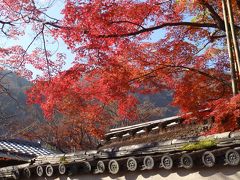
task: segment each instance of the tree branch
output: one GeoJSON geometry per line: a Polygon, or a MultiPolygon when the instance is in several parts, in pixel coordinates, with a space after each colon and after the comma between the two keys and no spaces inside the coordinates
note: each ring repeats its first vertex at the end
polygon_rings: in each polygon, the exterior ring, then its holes
{"type": "Polygon", "coordinates": [[[204,0],[201,0],[201,4],[205,7],[207,8],[210,13],[211,16],[215,22],[218,26],[218,28],[224,31],[225,30],[224,21],[222,19],[217,13],[214,9],[209,3],[204,0]]]}
{"type": "Polygon", "coordinates": [[[134,25],[135,25],[142,28],[143,29],[144,29],[146,28],[141,25],[140,24],[129,21],[125,20],[121,20],[123,21],[114,21],[110,22],[111,24],[122,23],[128,23],[134,25]]]}
{"type": "Polygon", "coordinates": [[[25,55],[26,55],[28,50],[38,37],[41,33],[42,33],[43,29],[41,31],[37,33],[30,43],[27,47],[25,51],[22,56],[22,60],[16,69],[20,68],[23,64],[23,63],[25,60],[25,55]]]}
{"type": "MultiPolygon", "coordinates": [[[[205,7],[207,8],[210,13],[211,16],[217,25],[220,30],[225,31],[225,27],[223,19],[222,19],[214,9],[213,6],[212,6],[207,2],[205,0],[201,0],[201,4],[205,7]]],[[[233,26],[237,29],[240,29],[240,27],[236,25],[233,26]]]]}
{"type": "MultiPolygon", "coordinates": [[[[162,69],[169,68],[180,68],[186,70],[192,71],[207,77],[213,79],[214,79],[218,81],[224,83],[222,84],[229,86],[227,87],[231,87],[231,84],[225,81],[224,79],[220,78],[217,77],[209,74],[203,71],[193,68],[181,65],[165,64],[157,64],[162,67],[160,67],[153,70],[148,73],[142,75],[138,77],[134,78],[127,82],[132,82],[138,79],[145,77],[147,77],[152,74],[162,69]]],[[[209,43],[211,43],[211,41],[208,41],[204,46],[197,51],[194,55],[196,55],[202,51],[202,50],[206,48],[209,43]]],[[[194,57],[192,56],[190,56],[186,58],[185,61],[189,60],[190,59],[194,57]]]]}
{"type": "Polygon", "coordinates": [[[14,102],[15,100],[15,102],[19,108],[24,109],[19,103],[17,99],[14,97],[12,95],[6,87],[0,83],[0,89],[2,89],[3,93],[7,94],[14,102]]]}
{"type": "Polygon", "coordinates": [[[158,26],[151,27],[142,29],[138,31],[126,33],[120,34],[114,34],[104,35],[100,35],[97,37],[104,38],[119,37],[123,37],[134,36],[139,34],[156,30],[166,27],[181,26],[188,26],[198,28],[205,28],[203,27],[210,28],[217,28],[219,27],[215,24],[211,23],[206,23],[184,22],[177,22],[173,23],[167,22],[168,23],[164,23],[158,26]]]}
{"type": "Polygon", "coordinates": [[[43,30],[44,32],[44,25],[43,27],[42,33],[43,47],[44,45],[45,58],[47,63],[47,67],[49,79],[51,79],[50,66],[48,55],[47,50],[45,36],[43,30]]]}

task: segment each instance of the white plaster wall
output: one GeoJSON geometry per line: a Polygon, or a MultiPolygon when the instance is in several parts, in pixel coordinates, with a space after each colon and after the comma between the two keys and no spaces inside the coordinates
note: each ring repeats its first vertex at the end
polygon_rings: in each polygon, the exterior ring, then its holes
{"type": "Polygon", "coordinates": [[[216,166],[213,168],[199,168],[199,167],[196,169],[186,170],[182,168],[177,168],[173,170],[168,171],[163,169],[147,170],[143,171],[139,170],[135,172],[133,172],[123,171],[116,175],[112,175],[107,173],[105,174],[97,175],[89,174],[81,175],[73,177],[69,177],[41,178],[32,178],[38,180],[44,180],[42,179],[49,180],[202,180],[200,179],[209,180],[240,180],[240,166],[230,167],[232,166],[216,166]]]}

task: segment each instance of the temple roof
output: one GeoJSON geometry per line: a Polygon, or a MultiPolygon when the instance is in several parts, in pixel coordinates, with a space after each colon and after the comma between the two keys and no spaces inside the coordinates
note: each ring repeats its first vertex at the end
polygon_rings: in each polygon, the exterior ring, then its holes
{"type": "Polygon", "coordinates": [[[51,151],[42,147],[41,146],[40,144],[28,141],[15,139],[10,139],[12,140],[0,140],[0,157],[9,159],[14,160],[28,161],[35,157],[45,155],[51,155],[55,153],[51,151]]]}
{"type": "Polygon", "coordinates": [[[106,134],[105,144],[98,149],[64,154],[56,154],[43,148],[38,144],[8,140],[4,140],[0,141],[1,157],[6,157],[29,160],[27,163],[0,168],[0,177],[11,178],[39,176],[41,177],[45,176],[49,177],[57,174],[66,175],[85,172],[90,173],[103,173],[107,171],[113,174],[117,174],[122,169],[133,171],[139,169],[143,170],[147,169],[149,170],[155,167],[162,168],[169,170],[173,168],[182,168],[189,169],[193,167],[212,167],[216,164],[229,165],[234,166],[240,164],[240,131],[228,132],[206,136],[199,134],[208,129],[208,124],[192,124],[190,125],[182,124],[182,119],[178,117],[174,117],[166,119],[154,121],[150,123],[141,124],[112,130],[106,134]]]}

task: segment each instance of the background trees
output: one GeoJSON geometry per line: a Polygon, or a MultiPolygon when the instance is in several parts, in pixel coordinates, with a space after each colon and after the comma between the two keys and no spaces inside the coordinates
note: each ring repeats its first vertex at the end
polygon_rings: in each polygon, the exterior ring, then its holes
{"type": "MultiPolygon", "coordinates": [[[[112,121],[127,119],[138,119],[136,94],[144,94],[155,93],[165,90],[171,90],[174,94],[173,104],[178,106],[182,113],[193,112],[200,117],[199,110],[209,108],[210,110],[206,115],[214,115],[216,122],[211,132],[231,130],[238,128],[237,116],[239,115],[238,109],[239,95],[232,97],[229,69],[229,62],[226,49],[226,38],[221,1],[196,0],[192,1],[153,0],[143,1],[128,0],[124,1],[102,0],[87,1],[75,0],[66,1],[62,13],[63,19],[56,19],[47,15],[47,7],[41,7],[34,1],[1,1],[3,9],[2,31],[3,35],[18,36],[25,32],[23,28],[18,29],[18,24],[31,26],[35,34],[31,43],[25,47],[15,46],[1,49],[1,56],[4,66],[28,76],[32,73],[27,68],[28,63],[35,68],[42,71],[42,76],[35,81],[33,86],[28,92],[29,102],[40,104],[47,118],[51,118],[62,115],[78,122],[89,124],[86,128],[91,135],[100,136],[98,129],[103,129],[112,121]],[[70,60],[63,54],[54,55],[46,45],[47,39],[52,37],[63,40],[71,51],[75,54],[73,65],[69,70],[62,71],[62,65],[70,60]],[[42,46],[31,49],[32,43],[39,38],[42,42],[42,46]],[[6,9],[12,13],[6,15],[6,9]]],[[[235,19],[235,29],[239,40],[239,3],[235,0],[231,0],[235,19]]]]}

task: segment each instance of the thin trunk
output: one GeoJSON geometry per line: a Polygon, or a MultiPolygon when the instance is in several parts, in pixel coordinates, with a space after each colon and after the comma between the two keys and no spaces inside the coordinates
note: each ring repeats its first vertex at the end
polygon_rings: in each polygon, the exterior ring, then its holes
{"type": "Polygon", "coordinates": [[[237,84],[236,79],[236,74],[233,56],[231,40],[231,34],[229,32],[229,26],[227,18],[226,5],[226,4],[225,0],[222,0],[223,15],[224,17],[225,30],[227,39],[227,45],[229,54],[230,64],[231,71],[232,85],[232,89],[233,95],[234,97],[237,93],[238,94],[237,84]]]}
{"type": "Polygon", "coordinates": [[[234,64],[235,65],[236,73],[236,80],[239,84],[240,77],[240,74],[238,66],[236,60],[234,64]]]}
{"type": "MultiPolygon", "coordinates": [[[[239,71],[240,67],[240,60],[239,53],[240,55],[239,51],[239,47],[237,39],[235,30],[234,25],[234,21],[232,9],[231,0],[226,0],[227,2],[227,6],[229,18],[229,21],[232,35],[233,47],[234,45],[235,58],[237,65],[238,68],[237,68],[239,71]]],[[[238,70],[237,73],[239,77],[239,72],[238,70]]]]}

